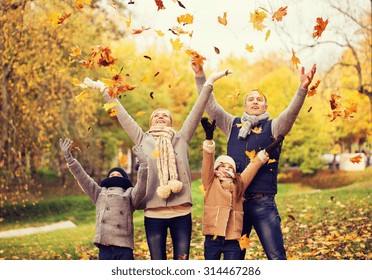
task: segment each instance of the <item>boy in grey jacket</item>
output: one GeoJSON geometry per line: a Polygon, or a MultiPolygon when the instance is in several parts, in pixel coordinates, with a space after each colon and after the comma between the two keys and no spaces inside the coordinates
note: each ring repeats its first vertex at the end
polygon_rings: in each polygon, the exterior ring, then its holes
{"type": "Polygon", "coordinates": [[[114,168],[109,171],[107,177],[98,185],[85,171],[78,161],[71,155],[70,150],[73,141],[66,139],[64,140],[60,139],[60,146],[70,171],[78,182],[83,191],[86,193],[96,206],[96,234],[92,243],[99,248],[99,260],[133,260],[134,234],[133,213],[140,203],[146,194],[147,178],[148,170],[146,157],[138,146],[133,147],[133,151],[136,155],[139,161],[139,168],[138,172],[137,183],[134,187],[125,171],[119,167],[114,168]]]}

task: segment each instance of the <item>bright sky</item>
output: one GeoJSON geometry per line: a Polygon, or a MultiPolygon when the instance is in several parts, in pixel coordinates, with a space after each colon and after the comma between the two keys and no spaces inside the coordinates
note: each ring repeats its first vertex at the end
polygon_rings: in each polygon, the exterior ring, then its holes
{"type": "MultiPolygon", "coordinates": [[[[336,61],[342,50],[331,45],[324,45],[318,49],[300,51],[299,43],[311,44],[317,42],[312,37],[313,28],[316,24],[316,18],[321,16],[324,20],[329,19],[329,24],[318,41],[336,39],[336,30],[346,22],[341,22],[339,17],[335,16],[335,11],[327,6],[328,1],[316,0],[237,0],[180,0],[186,9],[181,8],[174,0],[162,0],[166,9],[158,11],[154,0],[132,0],[136,4],[126,5],[132,13],[131,29],[136,29],[144,26],[152,29],[132,37],[142,46],[156,43],[172,50],[169,38],[177,38],[168,29],[178,25],[177,17],[188,13],[194,16],[194,21],[192,25],[181,26],[184,30],[189,31],[193,30],[193,36],[181,35],[181,41],[184,45],[183,49],[191,48],[207,58],[206,67],[217,68],[218,61],[230,54],[253,61],[272,50],[276,50],[280,56],[290,60],[292,56],[292,47],[301,61],[301,65],[308,69],[315,63],[318,65],[318,70],[325,70],[336,61]],[[282,22],[273,21],[269,17],[263,22],[267,27],[263,32],[254,30],[250,21],[250,14],[261,7],[272,13],[284,6],[288,6],[287,13],[282,22]],[[228,24],[224,26],[217,21],[218,16],[222,17],[226,11],[228,24]],[[248,52],[245,48],[246,44],[255,46],[253,53],[248,52]],[[165,33],[165,37],[159,37],[153,30],[160,30],[165,33]],[[271,29],[271,34],[267,41],[264,40],[267,29],[271,29]],[[286,35],[279,29],[284,27],[288,34],[286,35]],[[216,54],[214,47],[220,49],[220,54],[216,54]]],[[[368,7],[370,0],[357,0],[360,7],[368,7]]],[[[353,32],[352,25],[348,24],[344,26],[353,32]]],[[[329,0],[335,4],[341,1],[329,0]]]]}

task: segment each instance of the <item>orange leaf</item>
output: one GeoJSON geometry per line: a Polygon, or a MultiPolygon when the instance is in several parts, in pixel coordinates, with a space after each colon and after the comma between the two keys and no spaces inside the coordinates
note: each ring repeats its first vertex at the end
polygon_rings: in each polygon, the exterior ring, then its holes
{"type": "Polygon", "coordinates": [[[287,7],[289,6],[284,6],[286,7],[281,7],[275,12],[274,13],[272,17],[272,20],[282,21],[283,17],[287,15],[287,7]]]}
{"type": "Polygon", "coordinates": [[[362,160],[362,155],[360,154],[356,156],[349,159],[351,163],[352,162],[353,164],[357,163],[360,163],[362,160]]]}
{"type": "Polygon", "coordinates": [[[218,22],[223,25],[226,26],[227,24],[227,12],[224,12],[223,15],[223,17],[218,16],[218,22]]]}
{"type": "Polygon", "coordinates": [[[256,155],[256,151],[254,150],[250,151],[245,151],[245,154],[248,158],[249,156],[249,158],[252,162],[253,160],[254,159],[256,155]]]}
{"type": "Polygon", "coordinates": [[[145,31],[150,29],[150,27],[147,27],[147,28],[143,26],[142,25],[141,29],[134,29],[132,30],[132,34],[136,35],[139,34],[140,34],[145,31]]]}
{"type": "Polygon", "coordinates": [[[194,19],[194,18],[191,14],[187,13],[188,14],[182,15],[178,17],[177,18],[178,23],[183,24],[181,23],[186,24],[192,24],[194,19]]]}
{"type": "Polygon", "coordinates": [[[250,240],[247,236],[247,234],[246,234],[242,236],[241,237],[239,240],[239,245],[241,250],[245,249],[249,249],[250,240]]]}
{"type": "Polygon", "coordinates": [[[318,87],[320,83],[320,80],[317,80],[315,84],[313,86],[312,85],[308,91],[307,96],[310,97],[308,96],[313,96],[317,94],[317,90],[316,90],[318,87]]]}
{"type": "Polygon", "coordinates": [[[162,9],[166,9],[165,8],[163,4],[163,1],[161,0],[155,0],[155,2],[158,8],[158,11],[162,9]]]}
{"type": "Polygon", "coordinates": [[[68,54],[72,57],[80,57],[81,55],[81,51],[80,49],[77,45],[70,48],[70,54],[68,54]]]}
{"type": "Polygon", "coordinates": [[[58,24],[62,24],[65,20],[71,16],[71,13],[64,13],[63,15],[58,18],[58,24]]]}
{"type": "Polygon", "coordinates": [[[313,38],[320,37],[325,29],[328,23],[328,18],[325,22],[322,18],[317,17],[319,18],[316,19],[317,25],[314,26],[314,31],[312,35],[313,38]]]}
{"type": "Polygon", "coordinates": [[[203,66],[204,64],[204,60],[205,62],[206,58],[195,51],[191,49],[189,49],[185,51],[186,53],[187,54],[192,57],[193,62],[197,65],[199,66],[203,66]]]}
{"type": "Polygon", "coordinates": [[[105,46],[98,45],[91,48],[92,51],[90,55],[87,60],[84,60],[80,61],[80,62],[83,67],[92,69],[96,66],[104,66],[102,67],[113,65],[116,61],[116,59],[111,56],[111,50],[110,48],[105,46]]]}
{"type": "Polygon", "coordinates": [[[296,57],[296,54],[292,48],[292,59],[291,59],[293,64],[296,68],[297,70],[298,68],[298,64],[300,64],[300,61],[298,57],[296,57]]]}
{"type": "Polygon", "coordinates": [[[261,134],[262,132],[262,127],[255,127],[250,131],[253,133],[257,134],[261,134]]]}

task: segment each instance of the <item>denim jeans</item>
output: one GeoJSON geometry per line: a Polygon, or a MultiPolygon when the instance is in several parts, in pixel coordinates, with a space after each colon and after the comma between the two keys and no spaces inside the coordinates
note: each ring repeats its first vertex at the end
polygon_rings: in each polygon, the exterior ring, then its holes
{"type": "MultiPolygon", "coordinates": [[[[244,212],[243,235],[245,234],[250,235],[253,226],[259,238],[268,259],[273,260],[282,260],[286,259],[286,255],[280,223],[281,221],[277,207],[273,196],[265,196],[261,198],[249,198],[244,201],[244,212]]],[[[242,252],[242,259],[244,259],[245,251],[244,249],[242,252]]]]}
{"type": "Polygon", "coordinates": [[[106,245],[99,244],[98,246],[99,250],[99,260],[134,260],[133,251],[131,248],[126,247],[122,247],[111,245],[106,246],[106,245]]]}
{"type": "Polygon", "coordinates": [[[164,219],[160,218],[151,218],[145,217],[144,221],[147,241],[149,247],[151,259],[154,260],[167,260],[166,252],[166,248],[167,232],[169,227],[173,245],[173,257],[175,260],[182,259],[188,259],[189,255],[191,236],[192,220],[191,213],[184,216],[177,217],[164,219]]]}
{"type": "Polygon", "coordinates": [[[225,238],[221,236],[215,237],[211,235],[206,235],[204,243],[204,254],[205,260],[220,260],[223,253],[224,257],[224,260],[240,260],[241,251],[240,246],[238,240],[225,240],[225,238]]]}

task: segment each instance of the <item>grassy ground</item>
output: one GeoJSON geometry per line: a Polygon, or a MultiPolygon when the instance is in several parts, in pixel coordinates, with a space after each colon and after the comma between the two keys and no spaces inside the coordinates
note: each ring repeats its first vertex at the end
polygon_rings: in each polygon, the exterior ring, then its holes
{"type": "MultiPolygon", "coordinates": [[[[302,187],[298,184],[279,184],[279,193],[276,198],[282,221],[282,225],[287,253],[289,259],[372,259],[372,247],[371,194],[372,186],[371,182],[361,182],[341,188],[321,191],[302,187]]],[[[98,251],[91,243],[94,236],[95,224],[95,215],[94,208],[86,196],[62,198],[74,202],[69,207],[67,202],[62,203],[60,207],[65,207],[64,211],[56,215],[50,215],[36,219],[24,219],[15,223],[0,222],[0,231],[28,226],[37,226],[62,220],[70,220],[77,224],[77,228],[20,237],[2,239],[0,243],[0,259],[96,259],[98,251]]],[[[199,189],[200,181],[196,180],[193,185],[193,196],[194,200],[193,213],[193,227],[190,259],[203,259],[203,237],[201,233],[201,227],[203,208],[203,198],[199,189]]],[[[143,211],[136,211],[134,220],[136,233],[135,238],[135,259],[150,259],[143,226],[143,211]]],[[[250,247],[246,259],[266,259],[257,236],[253,233],[250,239],[250,247]]],[[[172,255],[170,241],[168,239],[169,259],[172,255]]],[[[50,200],[44,203],[56,204],[58,200],[50,200]]]]}

